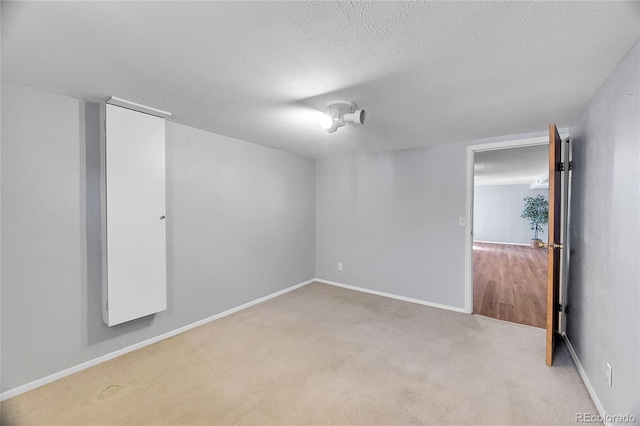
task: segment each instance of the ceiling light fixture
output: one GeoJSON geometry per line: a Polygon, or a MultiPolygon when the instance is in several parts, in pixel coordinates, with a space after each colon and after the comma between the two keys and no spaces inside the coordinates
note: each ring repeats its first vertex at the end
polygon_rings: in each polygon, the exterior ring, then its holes
{"type": "Polygon", "coordinates": [[[350,122],[361,125],[364,124],[365,116],[365,111],[357,108],[357,106],[354,102],[346,100],[337,100],[327,104],[325,108],[325,113],[320,117],[319,122],[320,126],[325,129],[330,133],[334,133],[338,128],[344,126],[346,122],[350,122]]]}

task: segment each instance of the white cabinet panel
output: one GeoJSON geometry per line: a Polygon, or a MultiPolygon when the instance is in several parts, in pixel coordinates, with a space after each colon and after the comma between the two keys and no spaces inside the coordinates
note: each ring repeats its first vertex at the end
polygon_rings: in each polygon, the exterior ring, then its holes
{"type": "Polygon", "coordinates": [[[103,249],[104,253],[103,276],[103,321],[111,326],[165,310],[166,306],[166,257],[165,202],[165,122],[163,118],[112,105],[106,103],[105,114],[105,137],[103,141],[104,178],[103,183],[103,249]]]}

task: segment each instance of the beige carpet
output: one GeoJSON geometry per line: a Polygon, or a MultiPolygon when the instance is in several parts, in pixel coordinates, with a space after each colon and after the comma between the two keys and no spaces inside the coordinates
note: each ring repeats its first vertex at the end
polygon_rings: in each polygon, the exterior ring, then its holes
{"type": "Polygon", "coordinates": [[[330,424],[334,425],[413,424],[575,424],[576,413],[597,413],[565,347],[559,347],[555,368],[545,366],[544,330],[476,316],[461,314],[315,283],[292,292],[8,400],[2,403],[2,424],[158,424],[330,424]]]}

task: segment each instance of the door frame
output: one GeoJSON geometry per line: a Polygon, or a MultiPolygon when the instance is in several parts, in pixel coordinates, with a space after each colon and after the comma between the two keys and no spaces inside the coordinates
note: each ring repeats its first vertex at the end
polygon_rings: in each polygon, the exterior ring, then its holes
{"type": "MultiPolygon", "coordinates": [[[[477,144],[467,146],[467,169],[466,192],[466,216],[467,218],[465,232],[465,312],[469,314],[473,314],[473,232],[474,196],[474,173],[475,153],[478,152],[531,146],[538,145],[549,145],[549,139],[548,132],[539,136],[518,139],[514,139],[496,142],[477,144]]],[[[568,136],[568,129],[559,129],[560,135],[563,140],[568,136]]],[[[561,291],[563,286],[561,282],[561,291]]]]}

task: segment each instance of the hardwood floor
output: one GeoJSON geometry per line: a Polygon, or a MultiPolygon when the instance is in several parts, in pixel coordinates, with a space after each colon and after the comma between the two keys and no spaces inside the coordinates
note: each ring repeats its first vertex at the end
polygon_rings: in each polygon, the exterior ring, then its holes
{"type": "Polygon", "coordinates": [[[474,313],[494,318],[542,328],[546,328],[547,251],[524,246],[484,243],[473,243],[474,298],[474,313]]]}

